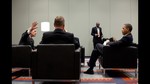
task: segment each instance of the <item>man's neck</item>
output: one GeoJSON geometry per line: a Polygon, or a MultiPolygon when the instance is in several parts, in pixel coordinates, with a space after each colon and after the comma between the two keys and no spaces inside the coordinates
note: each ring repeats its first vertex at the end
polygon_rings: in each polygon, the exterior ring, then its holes
{"type": "Polygon", "coordinates": [[[55,29],[60,29],[64,31],[64,28],[60,27],[55,27],[55,29]]]}
{"type": "Polygon", "coordinates": [[[30,33],[29,37],[32,38],[31,34],[30,33]]]}
{"type": "Polygon", "coordinates": [[[126,36],[132,32],[128,32],[128,33],[123,36],[126,36]]]}

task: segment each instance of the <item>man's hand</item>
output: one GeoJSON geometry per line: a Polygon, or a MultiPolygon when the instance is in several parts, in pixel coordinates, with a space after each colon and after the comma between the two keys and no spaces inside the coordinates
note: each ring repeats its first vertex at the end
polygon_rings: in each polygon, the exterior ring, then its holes
{"type": "Polygon", "coordinates": [[[37,23],[38,25],[37,21],[35,21],[32,23],[31,30],[34,29],[38,28],[37,27],[37,23]]]}
{"type": "Polygon", "coordinates": [[[38,28],[37,25],[38,24],[37,21],[34,21],[32,24],[31,28],[30,26],[27,32],[28,32],[29,35],[30,33],[33,29],[37,29],[38,28]]]}
{"type": "Polygon", "coordinates": [[[110,40],[106,40],[103,44],[103,45],[107,45],[108,42],[110,42],[110,40]]]}
{"type": "Polygon", "coordinates": [[[95,34],[95,36],[98,36],[98,34],[95,34]]]}
{"type": "Polygon", "coordinates": [[[114,41],[117,41],[116,38],[112,37],[113,42],[114,41]]]}

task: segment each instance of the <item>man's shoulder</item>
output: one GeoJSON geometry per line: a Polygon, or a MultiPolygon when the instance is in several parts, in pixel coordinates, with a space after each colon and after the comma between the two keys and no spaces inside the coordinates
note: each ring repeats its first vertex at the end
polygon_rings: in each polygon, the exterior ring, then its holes
{"type": "Polygon", "coordinates": [[[97,28],[95,27],[95,26],[91,28],[93,29],[97,28]]]}
{"type": "Polygon", "coordinates": [[[53,33],[53,31],[46,31],[48,32],[43,32],[43,35],[49,35],[53,33]]]}
{"type": "Polygon", "coordinates": [[[47,32],[42,32],[46,34],[49,33],[53,33],[53,31],[45,31],[47,32]]]}
{"type": "Polygon", "coordinates": [[[73,33],[69,32],[64,32],[69,35],[75,35],[73,33]]]}
{"type": "Polygon", "coordinates": [[[76,39],[80,39],[78,37],[74,37],[76,39]]]}

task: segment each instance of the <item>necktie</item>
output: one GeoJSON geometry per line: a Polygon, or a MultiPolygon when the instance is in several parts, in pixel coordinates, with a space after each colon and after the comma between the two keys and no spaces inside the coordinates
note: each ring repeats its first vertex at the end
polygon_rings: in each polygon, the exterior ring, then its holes
{"type": "Polygon", "coordinates": [[[100,37],[100,32],[98,27],[97,30],[98,37],[100,37]]]}

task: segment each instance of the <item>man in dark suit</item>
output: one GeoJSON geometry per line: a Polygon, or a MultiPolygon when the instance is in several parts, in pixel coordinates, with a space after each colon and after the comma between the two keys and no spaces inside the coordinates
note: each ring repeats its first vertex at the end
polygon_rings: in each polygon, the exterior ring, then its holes
{"type": "Polygon", "coordinates": [[[75,48],[76,49],[80,47],[80,42],[78,37],[74,37],[74,44],[76,45],[75,48]]]}
{"type": "Polygon", "coordinates": [[[93,37],[93,45],[95,49],[95,45],[98,43],[102,43],[102,36],[103,38],[102,27],[101,29],[100,24],[101,23],[97,22],[95,27],[92,28],[91,34],[93,37]]]}
{"type": "Polygon", "coordinates": [[[19,42],[19,45],[30,45],[33,50],[35,49],[33,37],[35,37],[37,32],[36,30],[37,28],[37,24],[39,24],[35,21],[36,22],[33,22],[31,27],[23,33],[19,42]]]}
{"type": "Polygon", "coordinates": [[[79,48],[78,44],[79,46],[78,42],[77,44],[74,38],[74,34],[72,33],[66,32],[65,29],[65,22],[64,17],[60,16],[57,16],[54,21],[54,25],[55,29],[53,32],[45,32],[43,33],[42,42],[41,40],[40,44],[75,44],[75,47],[76,49],[79,48]]]}
{"type": "Polygon", "coordinates": [[[88,64],[88,65],[90,68],[85,72],[83,73],[88,74],[94,74],[93,69],[96,65],[95,64],[95,63],[99,56],[102,56],[103,58],[103,47],[105,46],[109,46],[117,48],[122,47],[128,46],[132,44],[133,42],[133,38],[131,33],[132,29],[132,25],[130,24],[124,24],[122,28],[122,34],[124,35],[120,40],[116,41],[115,40],[112,42],[109,41],[111,40],[107,40],[103,43],[105,44],[98,43],[98,45],[97,43],[95,49],[93,50],[89,61],[88,64]]]}

